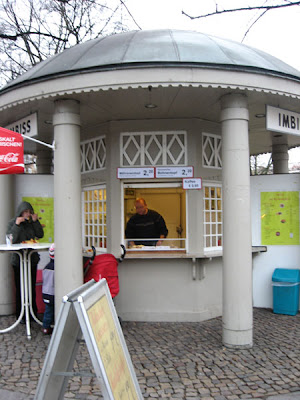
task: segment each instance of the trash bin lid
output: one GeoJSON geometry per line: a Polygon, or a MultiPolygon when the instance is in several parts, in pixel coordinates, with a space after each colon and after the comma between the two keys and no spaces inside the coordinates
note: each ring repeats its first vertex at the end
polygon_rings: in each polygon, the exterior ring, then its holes
{"type": "Polygon", "coordinates": [[[300,282],[300,270],[298,269],[290,269],[280,268],[276,268],[273,273],[272,280],[274,282],[289,282],[293,283],[300,282]]]}

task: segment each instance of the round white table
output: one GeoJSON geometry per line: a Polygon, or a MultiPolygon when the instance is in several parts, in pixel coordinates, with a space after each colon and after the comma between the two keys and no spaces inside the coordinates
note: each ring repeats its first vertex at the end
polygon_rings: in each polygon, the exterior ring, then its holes
{"type": "Polygon", "coordinates": [[[37,252],[49,250],[51,243],[33,243],[25,244],[19,243],[21,244],[14,244],[10,245],[4,244],[0,244],[0,253],[17,253],[20,258],[20,279],[21,301],[21,313],[16,322],[7,328],[0,330],[0,333],[5,333],[10,331],[16,327],[21,321],[25,313],[26,328],[27,338],[31,340],[30,321],[30,313],[33,318],[38,324],[42,325],[42,323],[36,316],[33,311],[32,305],[31,284],[31,255],[35,252],[37,252]]]}

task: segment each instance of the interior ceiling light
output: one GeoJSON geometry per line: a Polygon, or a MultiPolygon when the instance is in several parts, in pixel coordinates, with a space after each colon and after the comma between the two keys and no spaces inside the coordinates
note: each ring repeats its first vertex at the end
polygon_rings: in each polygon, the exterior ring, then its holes
{"type": "Polygon", "coordinates": [[[149,109],[153,109],[159,107],[157,105],[152,103],[147,103],[149,104],[145,104],[145,108],[149,109]]]}

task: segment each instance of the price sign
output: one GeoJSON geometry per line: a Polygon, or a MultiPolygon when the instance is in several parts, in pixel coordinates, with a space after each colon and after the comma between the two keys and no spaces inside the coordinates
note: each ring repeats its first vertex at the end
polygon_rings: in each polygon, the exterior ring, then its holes
{"type": "Polygon", "coordinates": [[[202,189],[202,179],[200,178],[184,178],[183,181],[183,189],[189,190],[192,189],[198,189],[196,190],[202,189]]]}
{"type": "Polygon", "coordinates": [[[157,178],[182,178],[193,177],[194,172],[192,166],[187,166],[189,167],[156,167],[155,172],[156,179],[157,178]]]}
{"type": "Polygon", "coordinates": [[[154,167],[147,167],[143,168],[118,168],[117,171],[117,177],[118,179],[143,178],[141,179],[150,178],[154,178],[154,167]]]}

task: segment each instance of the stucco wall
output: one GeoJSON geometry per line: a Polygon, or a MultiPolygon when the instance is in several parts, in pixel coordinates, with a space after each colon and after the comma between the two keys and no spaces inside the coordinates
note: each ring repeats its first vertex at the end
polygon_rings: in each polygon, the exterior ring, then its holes
{"type": "MultiPolygon", "coordinates": [[[[281,268],[300,269],[300,245],[267,245],[267,252],[256,255],[253,260],[253,298],[255,307],[273,308],[272,276],[275,268],[281,268]]],[[[251,177],[251,198],[252,220],[252,231],[253,245],[265,245],[261,241],[261,211],[260,196],[261,192],[272,192],[295,191],[299,193],[300,189],[300,174],[281,174],[279,175],[267,175],[251,177]]]]}
{"type": "Polygon", "coordinates": [[[119,316],[125,320],[140,321],[200,321],[220,316],[222,312],[222,279],[221,258],[215,258],[210,260],[198,260],[196,264],[196,279],[193,279],[193,265],[191,259],[165,259],[131,260],[126,258],[119,266],[120,292],[115,299],[116,308],[119,316]]]}

